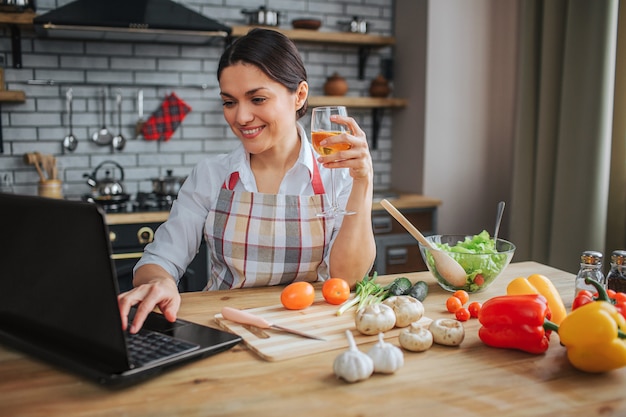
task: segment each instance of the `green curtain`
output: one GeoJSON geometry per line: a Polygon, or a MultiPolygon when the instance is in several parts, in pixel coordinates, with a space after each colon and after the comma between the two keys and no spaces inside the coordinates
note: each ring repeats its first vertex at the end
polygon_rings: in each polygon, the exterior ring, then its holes
{"type": "Polygon", "coordinates": [[[511,209],[510,237],[517,246],[515,261],[533,260],[572,272],[577,272],[581,251],[586,250],[605,251],[607,220],[615,63],[617,31],[618,0],[521,0],[520,64],[517,86],[517,105],[511,209]]]}

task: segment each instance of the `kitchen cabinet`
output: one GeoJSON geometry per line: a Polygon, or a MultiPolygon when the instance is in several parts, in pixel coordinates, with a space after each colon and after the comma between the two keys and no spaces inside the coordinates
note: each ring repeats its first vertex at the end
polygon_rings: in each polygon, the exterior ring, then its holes
{"type": "MultiPolygon", "coordinates": [[[[420,253],[418,243],[381,205],[376,203],[373,208],[372,217],[372,223],[375,237],[377,253],[374,265],[372,270],[380,274],[393,274],[414,272],[427,270],[420,253]]],[[[437,210],[441,200],[419,195],[412,194],[410,195],[401,195],[396,199],[390,199],[391,203],[418,229],[426,236],[437,233],[437,210]]]]}

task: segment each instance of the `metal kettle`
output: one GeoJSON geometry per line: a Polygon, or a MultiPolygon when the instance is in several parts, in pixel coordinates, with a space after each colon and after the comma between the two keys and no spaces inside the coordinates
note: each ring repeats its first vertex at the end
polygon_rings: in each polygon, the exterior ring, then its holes
{"type": "Polygon", "coordinates": [[[87,184],[92,187],[92,194],[97,197],[105,197],[125,195],[125,190],[122,182],[124,179],[124,170],[117,162],[108,160],[98,165],[91,174],[83,174],[87,179],[87,184]],[[98,172],[100,168],[107,164],[115,165],[120,170],[120,180],[113,177],[110,170],[105,170],[105,177],[101,179],[98,179],[98,172]]]}

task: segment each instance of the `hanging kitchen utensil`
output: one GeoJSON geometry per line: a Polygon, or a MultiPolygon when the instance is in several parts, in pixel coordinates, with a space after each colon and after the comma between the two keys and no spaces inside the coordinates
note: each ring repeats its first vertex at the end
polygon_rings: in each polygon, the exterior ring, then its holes
{"type": "Polygon", "coordinates": [[[144,98],[144,93],[142,89],[140,89],[137,94],[137,103],[138,115],[138,119],[135,126],[135,133],[134,137],[137,138],[141,133],[143,126],[145,122],[143,118],[144,114],[143,104],[144,98]]]}
{"type": "Polygon", "coordinates": [[[104,146],[112,143],[113,136],[106,127],[106,93],[104,89],[101,91],[102,111],[102,125],[101,129],[96,132],[92,135],[92,139],[96,144],[104,146]]]}
{"type": "Polygon", "coordinates": [[[325,339],[306,333],[274,324],[267,321],[261,317],[245,311],[229,307],[223,307],[221,313],[224,318],[240,324],[246,324],[255,326],[261,329],[273,329],[294,334],[306,338],[325,341],[325,339]]]}
{"type": "Polygon", "coordinates": [[[66,151],[73,152],[77,148],[78,142],[76,138],[73,134],[73,125],[72,121],[73,113],[73,95],[72,88],[69,88],[66,94],[66,108],[68,116],[69,134],[64,138],[62,143],[64,152],[66,151]]]}
{"type": "Polygon", "coordinates": [[[116,97],[118,120],[118,133],[112,140],[112,146],[113,150],[121,151],[125,148],[126,140],[122,134],[122,95],[119,91],[116,97]]]}

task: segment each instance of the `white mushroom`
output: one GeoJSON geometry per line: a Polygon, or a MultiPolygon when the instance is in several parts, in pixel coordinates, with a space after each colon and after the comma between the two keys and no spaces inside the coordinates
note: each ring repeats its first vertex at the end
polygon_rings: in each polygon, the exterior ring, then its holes
{"type": "Polygon", "coordinates": [[[399,343],[404,349],[415,352],[422,352],[427,350],[433,345],[433,335],[428,329],[416,323],[412,323],[407,329],[402,330],[399,336],[399,343]]]}
{"type": "Polygon", "coordinates": [[[390,343],[385,342],[383,333],[379,333],[379,340],[367,353],[368,356],[372,358],[374,366],[374,372],[380,373],[391,374],[395,372],[403,366],[404,360],[403,352],[397,347],[390,343]]]}
{"type": "Polygon", "coordinates": [[[358,350],[357,346],[350,330],[346,330],[346,336],[349,342],[349,349],[336,357],[333,364],[333,370],[336,376],[343,379],[348,382],[357,382],[369,378],[374,370],[374,365],[372,359],[366,354],[358,350]]]}
{"type": "Polygon", "coordinates": [[[435,320],[430,324],[429,329],[433,336],[434,343],[449,346],[456,346],[461,344],[464,339],[465,333],[462,323],[454,319],[449,319],[441,318],[435,320]]]}
{"type": "Polygon", "coordinates": [[[383,304],[390,306],[393,310],[396,316],[396,320],[395,327],[405,327],[416,321],[420,320],[424,314],[424,306],[420,301],[410,296],[393,296],[386,299],[383,304]]]}
{"type": "Polygon", "coordinates": [[[394,327],[396,320],[395,314],[392,308],[384,304],[379,303],[366,306],[357,312],[355,316],[355,321],[356,329],[361,333],[367,335],[373,335],[390,330],[394,327]]]}

